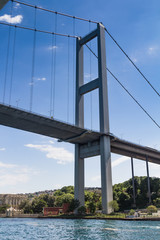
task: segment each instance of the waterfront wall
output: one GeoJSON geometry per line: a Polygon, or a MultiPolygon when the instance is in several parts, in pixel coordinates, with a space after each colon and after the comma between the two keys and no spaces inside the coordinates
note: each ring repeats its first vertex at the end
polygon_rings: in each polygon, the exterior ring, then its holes
{"type": "Polygon", "coordinates": [[[0,218],[37,218],[43,215],[41,214],[13,214],[13,215],[8,217],[8,216],[5,215],[7,214],[0,214],[0,218]]]}
{"type": "Polygon", "coordinates": [[[40,214],[15,214],[11,217],[16,218],[36,218],[40,216],[40,214]]]}

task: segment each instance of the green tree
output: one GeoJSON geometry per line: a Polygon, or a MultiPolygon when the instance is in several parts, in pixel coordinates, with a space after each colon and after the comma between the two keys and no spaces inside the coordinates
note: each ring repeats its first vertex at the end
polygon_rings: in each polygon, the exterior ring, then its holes
{"type": "Polygon", "coordinates": [[[147,207],[147,211],[149,214],[157,212],[157,210],[156,206],[152,205],[151,205],[147,207]]]}
{"type": "Polygon", "coordinates": [[[71,203],[74,198],[74,195],[73,195],[69,193],[64,194],[63,192],[63,195],[57,196],[55,199],[55,205],[58,207],[62,207],[63,203],[71,203]]]}
{"type": "Polygon", "coordinates": [[[126,193],[124,189],[123,188],[123,192],[120,193],[118,203],[120,207],[121,210],[128,208],[131,206],[131,200],[132,202],[131,198],[127,192],[126,193]]]}
{"type": "Polygon", "coordinates": [[[131,209],[129,213],[129,215],[134,215],[135,211],[136,210],[131,209]]]}
{"type": "Polygon", "coordinates": [[[74,194],[74,187],[72,186],[64,186],[64,187],[54,192],[54,196],[60,196],[64,194],[71,193],[69,194],[74,194]]]}
{"type": "Polygon", "coordinates": [[[79,200],[75,199],[72,199],[69,206],[68,211],[69,212],[74,212],[74,210],[78,208],[80,204],[79,200]]]}
{"type": "Polygon", "coordinates": [[[96,204],[93,202],[89,202],[87,207],[90,213],[93,214],[95,213],[96,209],[96,204]]]}
{"type": "Polygon", "coordinates": [[[79,215],[83,215],[86,214],[86,207],[84,206],[82,206],[78,208],[78,213],[79,215]]]}
{"type": "Polygon", "coordinates": [[[157,199],[153,200],[154,205],[159,208],[160,208],[160,198],[155,198],[157,199]]]}
{"type": "Polygon", "coordinates": [[[88,202],[92,201],[93,199],[93,197],[94,193],[90,191],[85,191],[85,201],[88,202]]]}
{"type": "Polygon", "coordinates": [[[11,206],[7,204],[3,204],[5,205],[0,206],[0,213],[3,214],[7,211],[6,210],[11,206]]]}
{"type": "Polygon", "coordinates": [[[31,203],[27,202],[23,209],[25,214],[33,214],[33,211],[31,203]]]}
{"type": "Polygon", "coordinates": [[[74,194],[74,187],[72,186],[66,186],[62,188],[61,189],[62,192],[68,194],[66,193],[74,194]]]}
{"type": "Polygon", "coordinates": [[[36,197],[32,202],[32,207],[33,213],[42,213],[43,209],[43,207],[47,207],[47,205],[46,201],[43,200],[43,199],[36,197]]]}
{"type": "Polygon", "coordinates": [[[27,199],[25,200],[24,200],[20,203],[19,208],[20,209],[24,209],[25,207],[29,202],[29,200],[27,199]]]}
{"type": "Polygon", "coordinates": [[[114,211],[118,212],[117,211],[119,210],[119,206],[116,200],[114,200],[110,202],[109,205],[113,210],[114,211]]]}
{"type": "Polygon", "coordinates": [[[98,210],[102,210],[102,197],[100,197],[98,201],[96,203],[96,207],[98,210]]]}

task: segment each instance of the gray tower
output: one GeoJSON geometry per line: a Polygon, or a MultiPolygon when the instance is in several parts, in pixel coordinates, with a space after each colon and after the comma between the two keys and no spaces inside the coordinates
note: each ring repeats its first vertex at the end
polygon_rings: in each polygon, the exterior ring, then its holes
{"type": "Polygon", "coordinates": [[[97,24],[97,29],[93,31],[87,35],[83,38],[77,39],[76,65],[76,125],[82,128],[84,127],[84,97],[83,95],[97,88],[99,89],[99,105],[100,127],[100,132],[104,134],[101,137],[97,143],[88,142],[87,151],[84,155],[82,152],[82,144],[76,144],[75,147],[75,199],[79,200],[81,205],[84,205],[84,160],[85,156],[90,157],[97,155],[97,151],[101,157],[101,176],[102,198],[102,209],[103,213],[110,213],[112,209],[110,208],[109,203],[113,200],[112,187],[111,157],[110,142],[110,137],[106,135],[109,133],[109,122],[108,99],[107,79],[106,68],[106,58],[105,37],[105,33],[103,24],[97,24]],[[83,46],[90,41],[97,36],[98,54],[98,78],[89,82],[90,83],[84,84],[83,58],[83,46]]]}

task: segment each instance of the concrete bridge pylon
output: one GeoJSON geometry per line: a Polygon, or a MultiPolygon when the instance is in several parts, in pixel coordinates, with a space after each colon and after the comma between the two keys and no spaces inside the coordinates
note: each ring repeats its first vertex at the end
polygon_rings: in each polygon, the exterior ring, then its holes
{"type": "MultiPolygon", "coordinates": [[[[105,33],[104,26],[99,23],[96,29],[84,37],[77,39],[76,52],[76,114],[75,118],[76,122],[76,126],[84,128],[84,94],[92,91],[98,88],[99,90],[99,106],[100,128],[100,132],[103,133],[96,145],[88,142],[88,148],[87,157],[93,157],[98,145],[100,150],[101,164],[101,177],[102,199],[102,212],[107,214],[111,212],[112,210],[109,203],[113,200],[112,187],[111,155],[110,138],[107,134],[109,131],[109,120],[108,97],[107,79],[106,66],[106,58],[105,37],[105,33]],[[84,84],[83,55],[83,46],[93,39],[93,38],[97,38],[98,54],[98,78],[93,80],[86,84],[84,84]]],[[[81,144],[76,144],[75,147],[75,199],[78,199],[80,201],[80,205],[83,206],[84,204],[84,158],[81,157],[81,144]]]]}

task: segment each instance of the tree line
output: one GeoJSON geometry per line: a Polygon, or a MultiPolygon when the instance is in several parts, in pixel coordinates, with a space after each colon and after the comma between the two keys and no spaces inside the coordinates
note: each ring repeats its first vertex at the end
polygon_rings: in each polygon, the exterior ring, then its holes
{"type": "MultiPolygon", "coordinates": [[[[42,194],[31,199],[26,199],[20,204],[19,209],[21,209],[26,213],[40,213],[43,211],[43,207],[62,207],[65,202],[70,204],[69,212],[73,212],[75,208],[79,207],[78,208],[79,213],[85,213],[85,212],[93,214],[95,213],[95,211],[102,210],[102,202],[101,191],[91,190],[85,190],[85,207],[80,207],[78,201],[74,200],[74,186],[67,186],[55,191],[52,195],[46,194],[42,194]]],[[[122,183],[116,184],[113,187],[113,201],[110,203],[114,211],[121,211],[128,210],[133,208],[133,194],[132,179],[130,179],[122,183]]],[[[148,192],[147,177],[135,177],[134,180],[135,184],[136,202],[136,208],[146,208],[148,205],[148,192]]],[[[150,178],[150,183],[152,204],[158,208],[160,207],[160,178],[150,178]]],[[[5,206],[0,206],[0,212],[5,212],[5,206]]]]}

